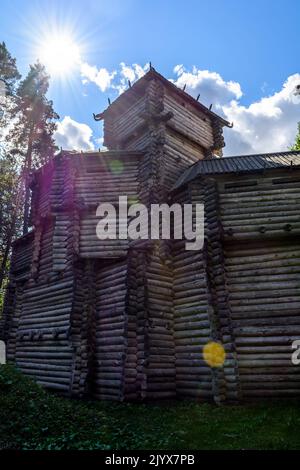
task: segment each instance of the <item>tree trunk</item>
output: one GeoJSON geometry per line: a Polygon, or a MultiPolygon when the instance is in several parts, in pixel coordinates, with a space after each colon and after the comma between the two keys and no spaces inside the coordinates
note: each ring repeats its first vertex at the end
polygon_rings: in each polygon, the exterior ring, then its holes
{"type": "Polygon", "coordinates": [[[16,208],[13,214],[11,223],[8,237],[6,246],[1,265],[0,272],[0,288],[1,290],[2,286],[6,273],[6,267],[12,242],[13,237],[15,230],[16,220],[17,208],[16,208]]]}
{"type": "Polygon", "coordinates": [[[0,270],[0,288],[1,290],[6,274],[6,267],[11,247],[13,239],[15,232],[16,223],[17,219],[17,215],[20,207],[23,184],[24,178],[22,174],[19,183],[20,185],[17,191],[16,202],[15,207],[13,211],[6,245],[0,270]]]}
{"type": "Polygon", "coordinates": [[[28,233],[29,222],[30,200],[30,189],[29,187],[30,175],[32,164],[32,143],[33,139],[34,125],[31,125],[28,141],[28,146],[26,154],[26,157],[24,165],[25,169],[25,188],[24,211],[23,231],[23,235],[28,233]]]}

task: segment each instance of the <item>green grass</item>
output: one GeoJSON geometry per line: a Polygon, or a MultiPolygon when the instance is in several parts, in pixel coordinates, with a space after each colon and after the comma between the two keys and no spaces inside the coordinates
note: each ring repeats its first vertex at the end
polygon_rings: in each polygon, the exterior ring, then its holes
{"type": "Polygon", "coordinates": [[[284,402],[274,403],[268,401],[258,405],[217,407],[211,404],[188,402],[169,402],[158,404],[127,404],[74,400],[60,397],[45,391],[10,365],[0,366],[0,448],[33,449],[41,450],[80,449],[126,450],[141,449],[148,450],[213,449],[300,449],[300,408],[299,403],[284,402]]]}

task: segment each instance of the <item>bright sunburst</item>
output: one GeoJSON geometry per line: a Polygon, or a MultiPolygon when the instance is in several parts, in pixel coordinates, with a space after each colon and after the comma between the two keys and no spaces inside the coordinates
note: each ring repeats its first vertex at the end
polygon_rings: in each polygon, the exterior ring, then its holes
{"type": "Polygon", "coordinates": [[[63,77],[71,73],[80,63],[80,49],[72,37],[67,34],[55,34],[57,35],[52,35],[45,38],[40,46],[39,45],[38,56],[39,60],[44,64],[48,72],[53,76],[59,76],[63,77]]]}

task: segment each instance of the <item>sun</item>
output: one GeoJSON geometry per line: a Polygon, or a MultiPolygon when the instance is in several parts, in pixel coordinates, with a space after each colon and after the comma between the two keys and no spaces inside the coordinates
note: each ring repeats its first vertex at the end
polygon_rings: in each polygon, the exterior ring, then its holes
{"type": "Polygon", "coordinates": [[[52,76],[59,76],[63,77],[71,73],[80,63],[80,49],[72,37],[67,34],[50,35],[44,39],[39,47],[38,53],[38,57],[42,64],[44,64],[48,72],[52,76]]]}

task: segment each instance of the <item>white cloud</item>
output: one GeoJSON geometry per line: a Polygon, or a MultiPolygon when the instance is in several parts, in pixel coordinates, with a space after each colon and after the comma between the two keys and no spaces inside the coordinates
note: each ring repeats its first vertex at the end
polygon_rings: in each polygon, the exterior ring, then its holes
{"type": "Polygon", "coordinates": [[[232,81],[225,81],[218,73],[205,70],[201,70],[194,66],[191,72],[187,71],[182,64],[174,67],[174,72],[177,76],[176,80],[170,79],[180,88],[186,87],[185,91],[195,97],[197,97],[200,93],[200,102],[208,106],[212,103],[215,109],[221,109],[223,105],[234,99],[240,99],[243,94],[239,83],[232,81]]]}
{"type": "Polygon", "coordinates": [[[103,136],[95,139],[95,143],[96,143],[99,150],[103,151],[108,150],[106,146],[102,145],[104,144],[104,138],[103,136]]]}
{"type": "Polygon", "coordinates": [[[119,94],[123,93],[128,87],[128,80],[132,84],[139,79],[146,73],[149,68],[149,64],[148,63],[143,66],[142,66],[138,64],[127,65],[123,62],[121,62],[120,65],[121,68],[119,73],[120,79],[119,78],[119,83],[114,86],[114,88],[118,90],[119,94]]]}
{"type": "Polygon", "coordinates": [[[262,99],[247,106],[243,106],[237,101],[233,101],[223,107],[223,112],[227,119],[234,122],[234,128],[225,130],[225,140],[227,144],[226,154],[237,154],[280,151],[287,150],[294,142],[297,131],[297,122],[300,121],[300,97],[296,94],[297,87],[300,83],[300,74],[295,74],[288,77],[281,90],[268,97],[263,97],[262,99]]]}
{"type": "Polygon", "coordinates": [[[92,66],[86,63],[81,63],[81,75],[83,78],[82,82],[85,84],[89,82],[95,83],[100,89],[103,92],[110,88],[113,80],[116,75],[117,71],[110,72],[105,68],[97,68],[96,66],[92,66]]]}
{"type": "Polygon", "coordinates": [[[287,150],[293,144],[297,130],[297,123],[300,119],[300,74],[295,74],[288,77],[281,90],[268,97],[264,97],[248,106],[241,105],[241,100],[243,93],[239,83],[232,81],[225,81],[218,73],[201,70],[194,67],[191,72],[187,71],[183,65],[178,65],[173,69],[177,77],[173,82],[181,88],[186,84],[186,91],[195,97],[200,93],[200,101],[206,105],[213,104],[213,109],[229,121],[234,123],[234,129],[224,129],[226,146],[223,152],[227,155],[234,155],[261,152],[262,153],[287,150]]]}
{"type": "Polygon", "coordinates": [[[81,69],[82,83],[86,84],[90,82],[95,83],[103,93],[109,89],[117,90],[119,94],[123,93],[128,87],[128,80],[132,84],[144,75],[149,68],[149,64],[145,64],[144,66],[137,64],[128,65],[121,61],[120,65],[120,69],[110,72],[105,68],[97,68],[96,66],[92,66],[87,63],[81,63],[81,69]]]}
{"type": "Polygon", "coordinates": [[[103,147],[104,139],[104,137],[102,136],[100,137],[95,139],[96,144],[100,147],[103,147]]]}
{"type": "Polygon", "coordinates": [[[88,125],[81,123],[75,121],[68,116],[65,116],[62,121],[57,124],[57,129],[54,135],[55,140],[57,145],[62,148],[66,150],[81,150],[86,151],[95,149],[93,143],[91,139],[92,137],[92,129],[88,125]]]}

